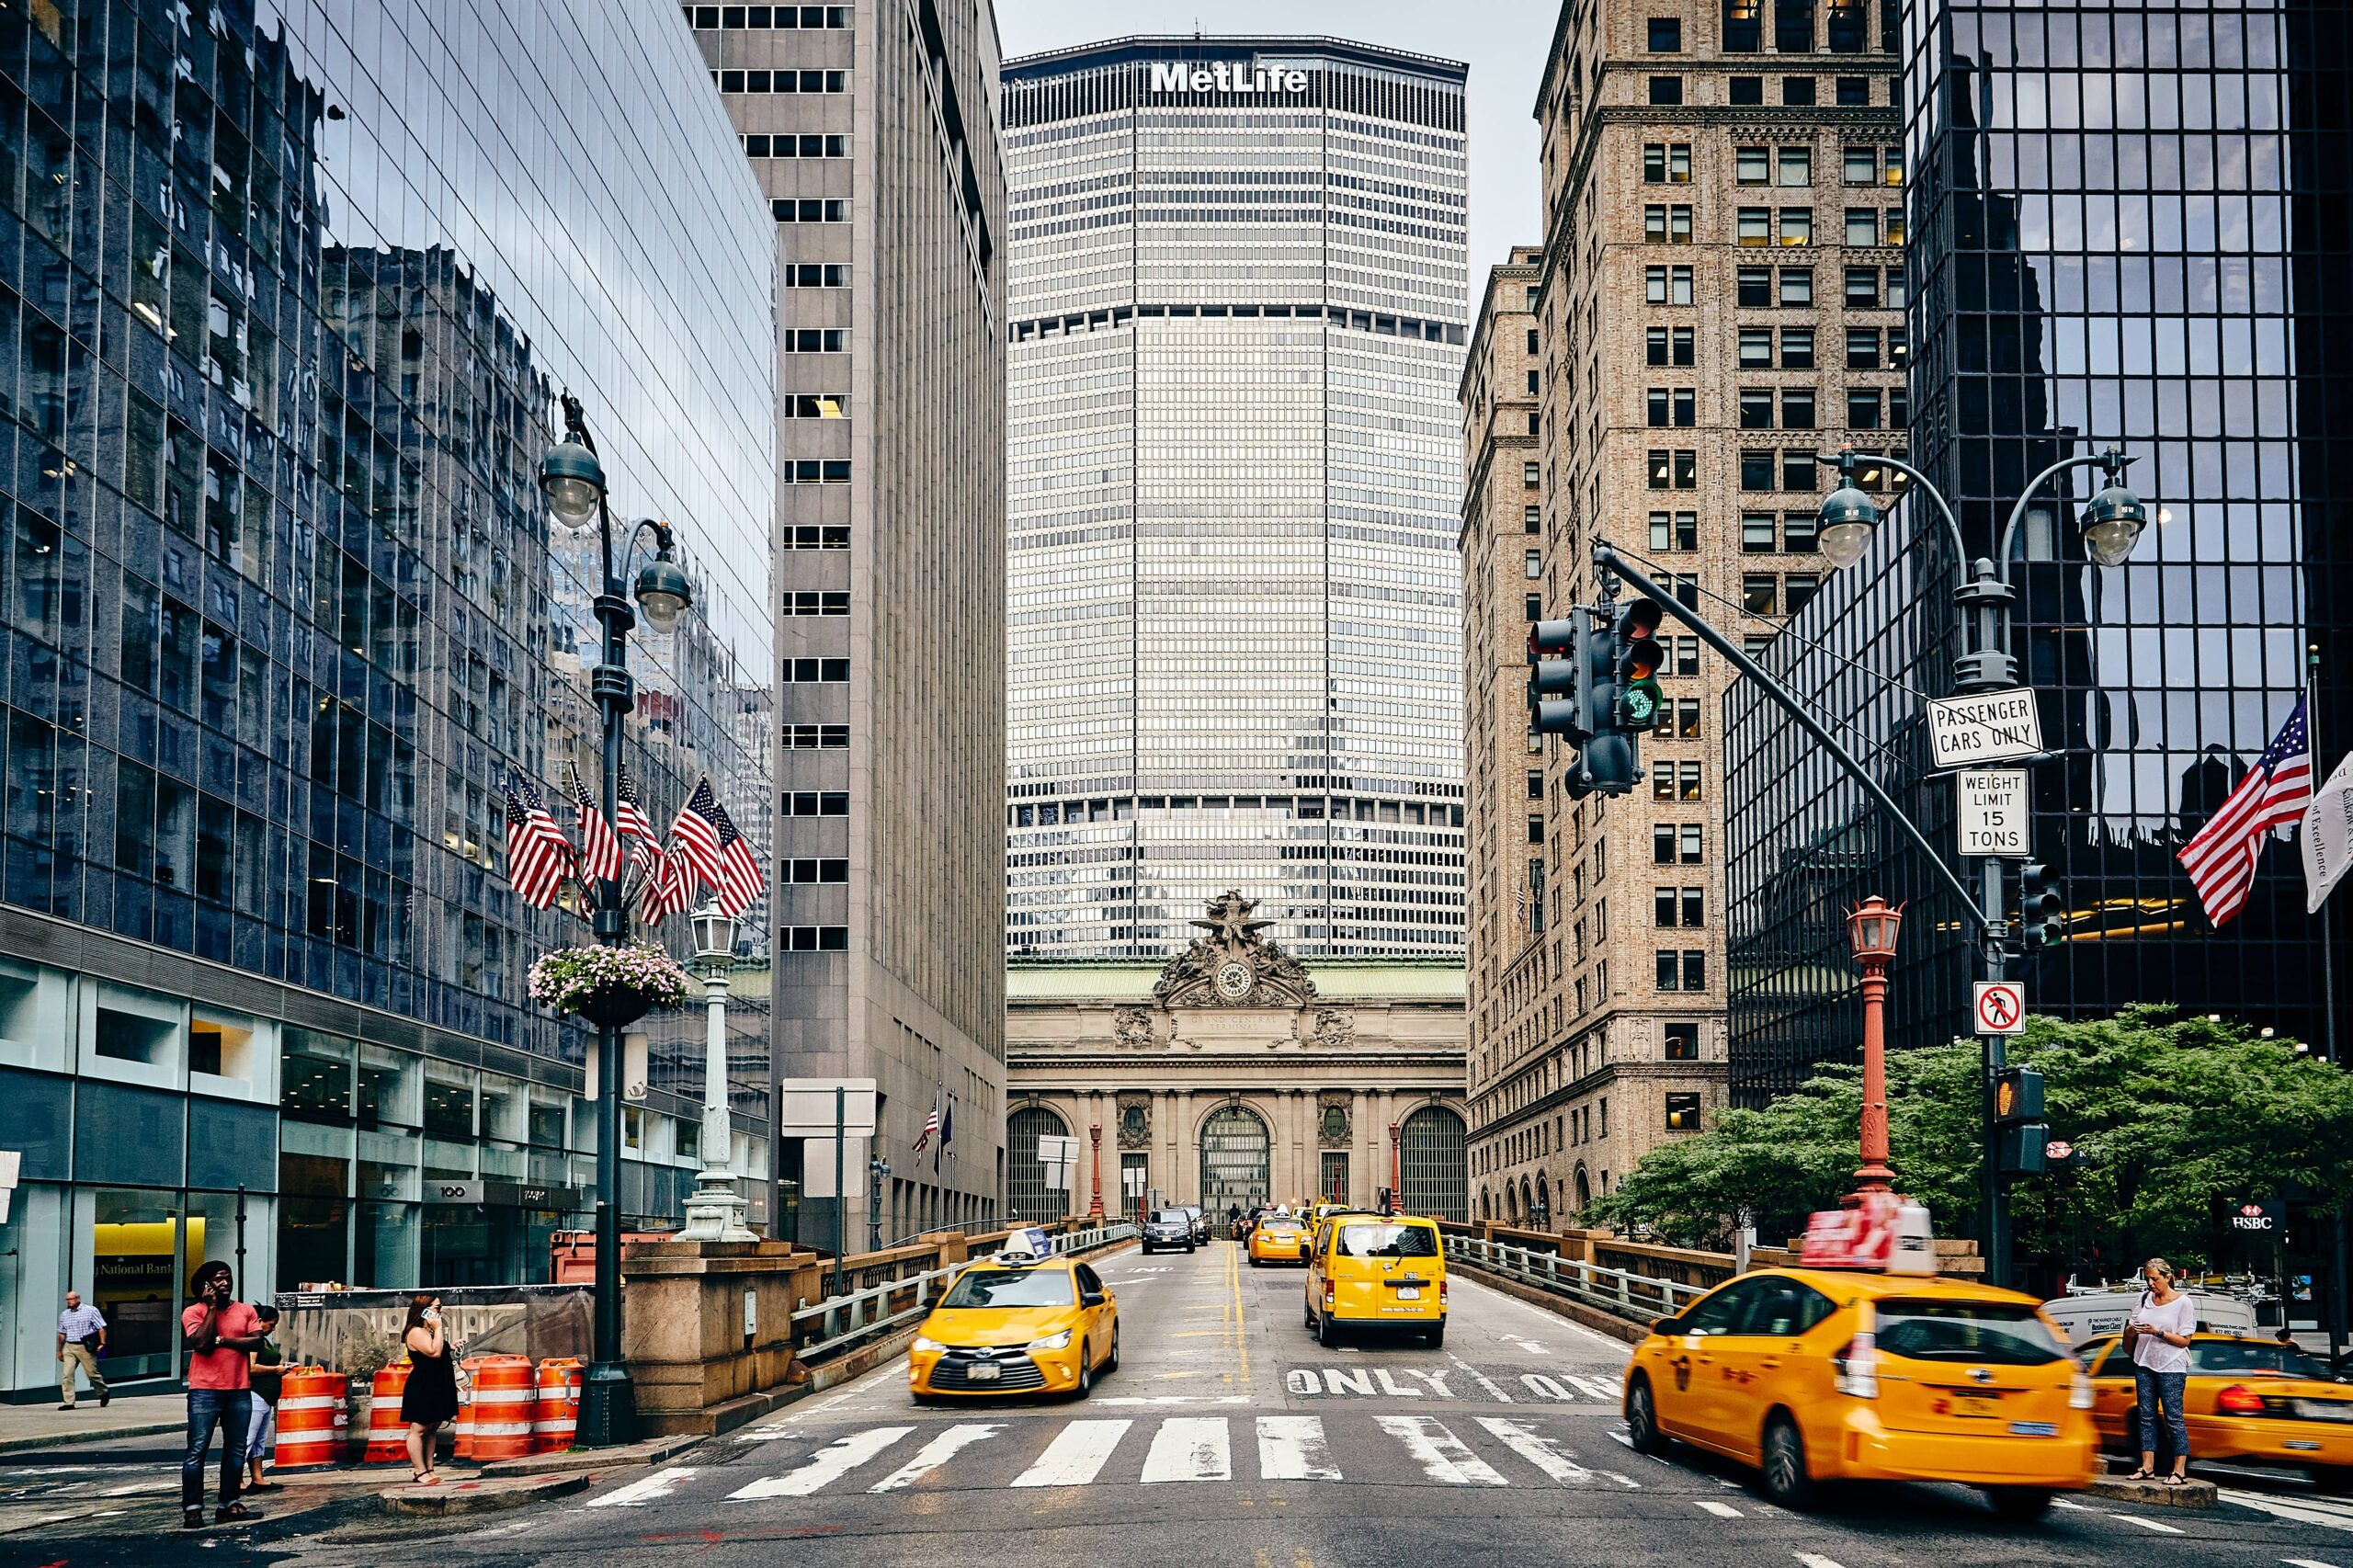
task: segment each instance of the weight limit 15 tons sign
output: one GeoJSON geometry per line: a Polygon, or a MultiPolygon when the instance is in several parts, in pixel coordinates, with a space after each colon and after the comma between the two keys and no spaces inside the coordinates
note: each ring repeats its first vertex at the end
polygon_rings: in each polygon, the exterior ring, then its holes
{"type": "Polygon", "coordinates": [[[2025,858],[2029,854],[2026,769],[1968,770],[1956,775],[1956,824],[1961,855],[1983,858],[2025,858]]]}

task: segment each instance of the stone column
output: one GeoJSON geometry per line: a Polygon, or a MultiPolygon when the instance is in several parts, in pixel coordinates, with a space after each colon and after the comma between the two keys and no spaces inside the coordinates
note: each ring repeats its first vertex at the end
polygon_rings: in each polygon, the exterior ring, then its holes
{"type": "Polygon", "coordinates": [[[1166,1146],[1170,1154],[1165,1184],[1173,1201],[1206,1202],[1199,1191],[1199,1157],[1192,1142],[1193,1096],[1191,1090],[1178,1089],[1168,1093],[1166,1146]]]}

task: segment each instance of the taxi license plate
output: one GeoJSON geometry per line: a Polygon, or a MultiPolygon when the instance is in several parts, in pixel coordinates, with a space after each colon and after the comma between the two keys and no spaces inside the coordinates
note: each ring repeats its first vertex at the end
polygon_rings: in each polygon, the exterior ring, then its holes
{"type": "Polygon", "coordinates": [[[1982,1417],[1992,1416],[1999,1413],[1996,1400],[1964,1394],[1957,1394],[1951,1397],[1951,1410],[1954,1415],[1968,1417],[1982,1417]]]}
{"type": "Polygon", "coordinates": [[[2009,1425],[2009,1430],[2012,1435],[2027,1437],[2057,1437],[2057,1426],[2055,1423],[2029,1421],[2012,1421],[2009,1425]]]}
{"type": "Polygon", "coordinates": [[[998,1381],[1001,1369],[995,1365],[991,1363],[978,1363],[969,1368],[967,1374],[970,1381],[998,1381]]]}
{"type": "Polygon", "coordinates": [[[2353,1401],[2337,1401],[2300,1399],[2293,1402],[2294,1415],[2303,1419],[2337,1423],[2353,1422],[2353,1401]]]}
{"type": "Polygon", "coordinates": [[[1399,1287],[1396,1291],[1397,1299],[1404,1301],[1418,1301],[1421,1297],[1421,1290],[1416,1287],[1399,1287]]]}

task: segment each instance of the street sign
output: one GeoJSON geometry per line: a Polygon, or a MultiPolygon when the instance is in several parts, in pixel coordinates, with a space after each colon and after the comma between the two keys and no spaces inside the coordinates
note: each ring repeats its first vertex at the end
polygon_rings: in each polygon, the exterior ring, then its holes
{"type": "Polygon", "coordinates": [[[2027,772],[2023,769],[1964,771],[1956,775],[1956,822],[1960,855],[1986,858],[2024,857],[2029,854],[2027,801],[2027,772]]]}
{"type": "Polygon", "coordinates": [[[836,1088],[842,1089],[841,1131],[852,1137],[871,1137],[875,1131],[876,1082],[871,1078],[821,1079],[817,1078],[788,1078],[780,1081],[777,1135],[832,1138],[836,1131],[836,1088]]]}
{"type": "Polygon", "coordinates": [[[2284,1235],[2285,1203],[2276,1199],[2247,1201],[2230,1206],[2228,1219],[2232,1229],[2279,1237],[2284,1235]]]}
{"type": "Polygon", "coordinates": [[[1927,700],[1933,769],[1945,770],[2038,755],[2043,751],[2034,696],[2030,690],[2022,688],[1989,694],[1927,700]]]}
{"type": "Polygon", "coordinates": [[[2063,1161],[2071,1157],[2074,1153],[2071,1142],[2062,1140],[2049,1140],[2046,1143],[2045,1153],[2049,1159],[2063,1161]]]}
{"type": "Polygon", "coordinates": [[[2024,1034],[2026,1006],[2022,982],[1977,982],[1974,986],[1973,1013],[1975,1032],[1980,1035],[2015,1036],[2024,1034]]]}
{"type": "Polygon", "coordinates": [[[1044,1168],[1044,1185],[1051,1189],[1067,1190],[1071,1186],[1071,1179],[1078,1155],[1079,1141],[1073,1135],[1040,1135],[1038,1139],[1038,1156],[1044,1168]]]}

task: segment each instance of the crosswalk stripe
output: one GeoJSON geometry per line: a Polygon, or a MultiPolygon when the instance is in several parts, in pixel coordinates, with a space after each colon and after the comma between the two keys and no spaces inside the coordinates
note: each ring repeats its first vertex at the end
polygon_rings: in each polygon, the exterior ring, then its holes
{"type": "Polygon", "coordinates": [[[1802,1568],[1844,1568],[1837,1562],[1821,1554],[1798,1551],[1793,1555],[1802,1568]]]}
{"type": "Polygon", "coordinates": [[[1605,1379],[1581,1374],[1561,1374],[1567,1381],[1590,1397],[1605,1403],[1616,1403],[1621,1398],[1622,1391],[1619,1385],[1605,1379]]]}
{"type": "Polygon", "coordinates": [[[913,1430],[909,1426],[873,1428],[847,1436],[816,1453],[797,1469],[783,1475],[755,1481],[729,1494],[732,1500],[748,1500],[772,1497],[810,1495],[876,1456],[913,1430]]]}
{"type": "Polygon", "coordinates": [[[2336,1565],[2316,1560],[2304,1558],[2281,1559],[2287,1568],[2336,1568],[2336,1565]]]}
{"type": "Polygon", "coordinates": [[[1718,1517],[1735,1518],[1743,1517],[1741,1510],[1731,1506],[1712,1499],[1700,1498],[1692,1500],[1698,1507],[1718,1517]]]}
{"type": "Polygon", "coordinates": [[[964,1448],[992,1437],[1003,1429],[1002,1424],[960,1424],[950,1426],[925,1445],[909,1461],[868,1489],[872,1493],[883,1493],[906,1487],[947,1461],[964,1448]]]}
{"type": "Polygon", "coordinates": [[[1428,1479],[1443,1483],[1507,1485],[1506,1479],[1473,1453],[1435,1417],[1410,1415],[1386,1415],[1376,1418],[1380,1426],[1404,1445],[1428,1479]]]}
{"type": "Polygon", "coordinates": [[[1132,1423],[1128,1419],[1074,1420],[1058,1434],[1032,1465],[1010,1484],[1017,1488],[1085,1485],[1094,1481],[1132,1423]]]}
{"type": "Polygon", "coordinates": [[[1164,1421],[1147,1453],[1141,1479],[1145,1483],[1190,1481],[1230,1481],[1232,1469],[1228,1421],[1222,1417],[1174,1417],[1164,1421]]]}
{"type": "Polygon", "coordinates": [[[586,1506],[592,1507],[624,1506],[641,1506],[647,1503],[665,1499],[678,1483],[694,1476],[699,1471],[694,1467],[675,1467],[656,1471],[615,1491],[590,1500],[586,1506]]]}
{"type": "Polygon", "coordinates": [[[1332,1462],[1321,1419],[1313,1416],[1261,1416],[1256,1421],[1261,1479],[1266,1481],[1292,1480],[1339,1481],[1343,1475],[1332,1462]]]}
{"type": "Polygon", "coordinates": [[[2127,1521],[2154,1532],[2179,1534],[2186,1533],[2177,1527],[2147,1517],[2109,1511],[2109,1517],[2127,1521]]]}
{"type": "Polygon", "coordinates": [[[1554,1482],[1563,1484],[1591,1483],[1594,1474],[1560,1449],[1555,1441],[1534,1431],[1520,1422],[1498,1418],[1478,1417],[1478,1425],[1554,1482]]]}
{"type": "Polygon", "coordinates": [[[2222,1500],[2238,1506],[2303,1523],[2316,1524],[2341,1530],[2353,1531],[2353,1517],[2337,1513],[2311,1499],[2277,1497],[2234,1488],[2223,1488],[2219,1492],[2222,1500]]]}

